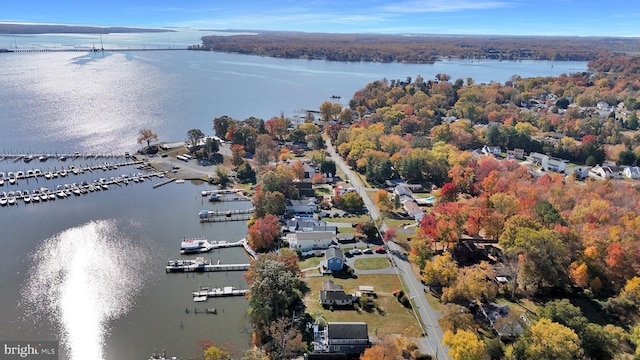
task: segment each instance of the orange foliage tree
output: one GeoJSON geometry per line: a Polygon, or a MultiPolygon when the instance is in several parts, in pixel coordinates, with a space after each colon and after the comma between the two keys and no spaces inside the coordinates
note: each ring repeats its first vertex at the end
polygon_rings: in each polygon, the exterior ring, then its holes
{"type": "Polygon", "coordinates": [[[267,250],[272,248],[276,239],[280,236],[280,227],[278,218],[272,214],[268,214],[264,217],[259,219],[249,228],[248,235],[249,244],[254,250],[259,251],[267,250]]]}

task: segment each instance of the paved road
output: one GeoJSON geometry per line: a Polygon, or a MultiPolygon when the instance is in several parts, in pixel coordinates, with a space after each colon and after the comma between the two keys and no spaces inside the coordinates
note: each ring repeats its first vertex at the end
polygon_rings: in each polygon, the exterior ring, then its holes
{"type": "MultiPolygon", "coordinates": [[[[425,287],[416,277],[412,270],[411,265],[403,254],[402,249],[394,242],[387,242],[389,252],[390,260],[396,264],[395,268],[399,276],[401,276],[406,287],[405,291],[414,302],[414,309],[417,313],[425,327],[427,350],[438,359],[448,359],[448,348],[442,344],[443,333],[437,321],[440,316],[439,312],[432,309],[428,303],[424,294],[425,287]]],[[[329,139],[327,139],[326,144],[329,155],[339,168],[343,171],[350,182],[350,184],[361,196],[375,223],[379,224],[382,218],[378,210],[366,192],[366,188],[362,183],[359,178],[345,163],[342,159],[335,151],[329,139]]],[[[383,220],[378,230],[383,234],[388,228],[383,220]]]]}

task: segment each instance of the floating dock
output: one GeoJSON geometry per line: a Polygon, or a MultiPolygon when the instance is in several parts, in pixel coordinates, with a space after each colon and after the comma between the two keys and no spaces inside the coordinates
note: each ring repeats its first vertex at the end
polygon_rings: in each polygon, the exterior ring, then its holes
{"type": "Polygon", "coordinates": [[[217,297],[240,296],[244,296],[250,290],[246,289],[236,289],[231,286],[227,286],[222,288],[216,288],[210,289],[206,287],[202,287],[197,291],[191,292],[194,298],[194,302],[206,301],[207,298],[212,297],[217,297]]]}
{"type": "Polygon", "coordinates": [[[242,191],[241,189],[213,189],[209,190],[205,190],[200,192],[203,197],[212,195],[217,194],[217,195],[222,194],[236,194],[242,191]]]}
{"type": "Polygon", "coordinates": [[[174,272],[210,272],[233,271],[244,271],[249,270],[250,264],[222,264],[218,261],[215,265],[211,258],[207,262],[202,256],[195,259],[183,259],[169,260],[165,268],[167,273],[174,272]]]}

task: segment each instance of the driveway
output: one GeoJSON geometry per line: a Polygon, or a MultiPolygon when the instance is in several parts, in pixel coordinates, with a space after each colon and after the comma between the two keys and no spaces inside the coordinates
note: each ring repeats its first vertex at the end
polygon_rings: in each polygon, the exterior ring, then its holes
{"type": "MultiPolygon", "coordinates": [[[[390,261],[396,265],[392,269],[400,276],[401,276],[406,287],[405,291],[414,304],[414,310],[421,320],[425,328],[423,330],[426,335],[424,344],[426,348],[425,350],[438,359],[448,359],[448,348],[442,344],[443,334],[442,330],[436,320],[441,316],[440,312],[433,310],[427,301],[424,292],[425,288],[420,281],[413,273],[411,266],[399,245],[392,241],[386,243],[388,250],[388,254],[390,261]]],[[[362,183],[357,175],[347,166],[339,155],[335,151],[329,139],[327,139],[326,144],[329,156],[344,173],[351,184],[361,196],[373,219],[376,224],[381,224],[379,230],[382,235],[388,228],[384,221],[380,222],[382,218],[379,212],[369,197],[366,193],[366,188],[362,183]]]]}

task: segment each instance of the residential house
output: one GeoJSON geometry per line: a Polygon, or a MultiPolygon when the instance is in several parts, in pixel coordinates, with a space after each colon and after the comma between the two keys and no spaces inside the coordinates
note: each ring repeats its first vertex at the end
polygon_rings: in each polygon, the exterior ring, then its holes
{"type": "Polygon", "coordinates": [[[394,195],[398,195],[399,197],[406,196],[410,198],[413,198],[413,193],[411,189],[405,184],[399,184],[394,187],[394,195]]]}
{"type": "Polygon", "coordinates": [[[346,294],[342,285],[336,284],[331,280],[327,280],[323,282],[323,287],[320,293],[320,302],[324,307],[335,306],[352,306],[356,300],[355,296],[352,294],[346,294]]]}
{"type": "Polygon", "coordinates": [[[484,145],[481,151],[485,155],[494,155],[492,156],[498,157],[500,156],[502,151],[500,147],[498,146],[490,146],[484,145]]]}
{"type": "Polygon", "coordinates": [[[414,201],[406,201],[403,203],[403,207],[406,213],[414,218],[417,222],[421,221],[425,213],[423,209],[414,201]]]}
{"type": "Polygon", "coordinates": [[[319,353],[334,353],[357,354],[362,354],[365,350],[371,346],[368,334],[368,327],[366,323],[362,322],[329,322],[325,328],[320,331],[318,327],[314,327],[314,352],[319,353]]]}
{"type": "Polygon", "coordinates": [[[549,158],[547,155],[538,153],[537,152],[533,152],[529,154],[529,161],[535,164],[540,165],[544,167],[546,164],[549,158]]]}
{"type": "Polygon", "coordinates": [[[553,171],[561,173],[565,171],[566,163],[564,160],[556,158],[550,157],[547,162],[546,166],[543,166],[543,168],[553,171]]]}
{"type": "Polygon", "coordinates": [[[299,232],[287,234],[286,238],[289,243],[289,247],[294,250],[300,250],[303,254],[315,250],[321,250],[328,249],[334,242],[336,238],[335,232],[329,231],[309,231],[307,232],[299,232]]]}
{"type": "Polygon", "coordinates": [[[301,198],[311,198],[315,197],[315,190],[313,189],[313,185],[310,179],[304,179],[301,181],[294,181],[294,185],[298,191],[299,194],[301,198]]]}
{"type": "Polygon", "coordinates": [[[635,180],[640,179],[640,168],[636,166],[628,166],[630,167],[625,167],[623,171],[623,176],[624,176],[630,179],[634,179],[635,180]]]}
{"type": "Polygon", "coordinates": [[[284,228],[283,226],[284,231],[293,232],[323,231],[329,231],[333,232],[337,234],[338,229],[335,225],[330,225],[326,222],[315,218],[301,218],[297,217],[292,219],[287,219],[284,228]]]}
{"type": "Polygon", "coordinates": [[[617,177],[617,175],[610,166],[604,165],[596,165],[589,170],[588,176],[594,179],[599,180],[604,180],[617,177]]]}
{"type": "Polygon", "coordinates": [[[518,148],[516,148],[512,150],[507,150],[507,159],[516,159],[520,160],[524,159],[524,149],[518,148]]]}
{"type": "Polygon", "coordinates": [[[344,253],[338,248],[334,247],[330,247],[330,248],[326,250],[325,255],[326,266],[327,270],[334,272],[335,271],[342,271],[344,264],[344,253]]]}
{"type": "Polygon", "coordinates": [[[286,212],[289,214],[311,214],[319,212],[319,206],[317,202],[316,198],[307,198],[309,199],[295,200],[287,200],[286,205],[286,212]]]}

